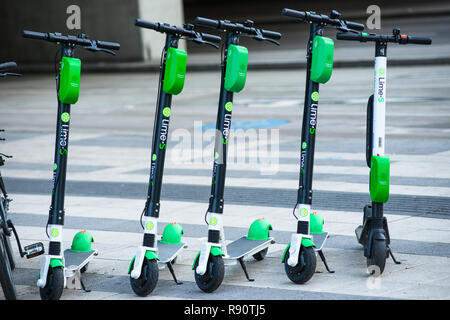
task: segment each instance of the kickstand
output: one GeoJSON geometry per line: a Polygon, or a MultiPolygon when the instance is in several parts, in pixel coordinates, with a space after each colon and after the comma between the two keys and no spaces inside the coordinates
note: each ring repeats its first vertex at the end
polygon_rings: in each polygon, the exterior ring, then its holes
{"type": "Polygon", "coordinates": [[[254,281],[254,279],[249,277],[245,264],[242,257],[238,259],[239,262],[243,270],[248,281],[254,281]]]}
{"type": "Polygon", "coordinates": [[[184,283],[179,281],[178,281],[175,275],[171,262],[169,262],[166,264],[173,278],[173,279],[177,285],[180,285],[184,283]]]}
{"type": "Polygon", "coordinates": [[[86,292],[91,292],[91,290],[86,289],[86,288],[80,276],[80,282],[82,289],[86,292]]]}
{"type": "Polygon", "coordinates": [[[324,255],[322,251],[323,250],[319,250],[318,252],[320,257],[324,264],[326,268],[329,273],[335,273],[335,271],[334,270],[330,270],[328,266],[324,255]]]}
{"type": "Polygon", "coordinates": [[[401,264],[401,262],[396,260],[394,256],[393,255],[392,251],[389,246],[387,246],[388,252],[388,253],[391,257],[393,260],[395,264],[401,264]]]}

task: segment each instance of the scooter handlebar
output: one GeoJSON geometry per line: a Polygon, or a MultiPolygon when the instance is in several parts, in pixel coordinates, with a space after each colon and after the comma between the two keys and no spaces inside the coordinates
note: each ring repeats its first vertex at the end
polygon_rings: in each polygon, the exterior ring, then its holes
{"type": "Polygon", "coordinates": [[[196,17],[194,21],[194,24],[199,26],[212,28],[217,29],[219,28],[220,24],[221,23],[217,20],[210,19],[201,17],[196,17]]]}
{"type": "Polygon", "coordinates": [[[186,25],[182,27],[173,26],[168,24],[148,21],[140,19],[135,19],[135,25],[141,27],[152,29],[159,32],[173,34],[188,37],[195,39],[200,35],[201,39],[208,42],[217,43],[221,43],[221,37],[213,35],[210,34],[197,32],[192,29],[194,27],[191,25],[186,25]]]}
{"type": "Polygon", "coordinates": [[[294,10],[286,8],[283,8],[281,14],[289,17],[296,18],[301,20],[305,20],[306,16],[306,12],[294,10]]]}
{"type": "Polygon", "coordinates": [[[272,31],[261,29],[261,31],[264,37],[265,37],[278,40],[281,39],[282,34],[278,32],[272,31]]]}
{"type": "Polygon", "coordinates": [[[421,44],[428,45],[432,43],[432,38],[428,37],[419,37],[407,36],[407,42],[410,43],[417,44],[421,44]]]}
{"type": "Polygon", "coordinates": [[[112,50],[118,50],[120,49],[120,45],[119,43],[104,41],[97,41],[97,46],[100,48],[112,50]]]}
{"type": "Polygon", "coordinates": [[[349,40],[358,41],[362,41],[362,36],[360,33],[354,34],[356,33],[337,33],[336,36],[337,39],[340,40],[349,40]]]}
{"type": "Polygon", "coordinates": [[[25,38],[35,39],[42,40],[47,40],[48,36],[48,34],[44,33],[31,31],[25,30],[22,31],[22,36],[25,38]]]}
{"type": "Polygon", "coordinates": [[[370,41],[377,42],[392,42],[402,44],[419,44],[428,45],[432,43],[432,39],[429,37],[415,37],[397,33],[393,35],[382,35],[371,33],[370,34],[364,33],[338,33],[335,37],[339,40],[350,40],[364,42],[370,41]]]}
{"type": "Polygon", "coordinates": [[[317,14],[313,12],[302,11],[292,10],[294,9],[283,8],[280,14],[290,17],[299,19],[303,21],[309,22],[318,23],[328,24],[339,28],[344,26],[349,29],[360,31],[364,30],[364,25],[362,24],[350,21],[344,20],[339,19],[340,15],[337,11],[333,10],[329,18],[329,16],[322,14],[317,14]]]}
{"type": "Polygon", "coordinates": [[[346,26],[350,29],[351,29],[355,30],[360,31],[364,30],[365,27],[364,24],[362,24],[350,21],[345,21],[346,26]]]}
{"type": "Polygon", "coordinates": [[[92,40],[88,38],[83,34],[78,36],[68,35],[62,35],[58,33],[45,33],[23,30],[21,35],[25,38],[35,39],[40,40],[44,40],[57,43],[67,43],[81,46],[86,48],[94,45],[98,48],[104,49],[119,50],[120,48],[120,44],[112,42],[102,41],[96,40],[92,40]]]}
{"type": "MultiPolygon", "coordinates": [[[[251,24],[246,24],[247,22],[243,24],[237,23],[233,23],[227,20],[216,20],[200,17],[195,17],[194,24],[198,26],[224,30],[231,31],[241,32],[253,36],[258,36],[259,33],[264,37],[275,40],[281,39],[281,33],[273,31],[261,29],[258,29],[252,26],[253,22],[248,20],[251,24]]],[[[268,40],[266,39],[259,39],[262,40],[268,40]]]]}
{"type": "Polygon", "coordinates": [[[156,31],[160,31],[159,28],[160,28],[160,24],[159,23],[155,23],[153,22],[140,19],[136,19],[135,22],[135,26],[137,26],[145,28],[152,29],[156,31]]]}
{"type": "Polygon", "coordinates": [[[200,33],[202,39],[207,41],[210,42],[216,43],[220,43],[222,39],[221,38],[221,37],[209,34],[204,33],[200,33]]]}

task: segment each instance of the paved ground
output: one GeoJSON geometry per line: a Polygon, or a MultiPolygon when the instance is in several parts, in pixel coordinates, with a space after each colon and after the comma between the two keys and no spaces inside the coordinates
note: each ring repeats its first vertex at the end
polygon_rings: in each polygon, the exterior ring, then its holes
{"type": "MultiPolygon", "coordinates": [[[[392,248],[400,265],[388,260],[385,273],[377,279],[368,277],[363,253],[353,234],[362,219],[362,207],[368,200],[368,169],[364,162],[365,107],[373,84],[371,68],[335,69],[332,79],[321,87],[314,188],[314,207],[325,217],[325,226],[331,235],[324,250],[327,260],[336,273],[330,275],[318,261],[318,273],[304,286],[295,285],[286,278],[281,261],[281,254],[295,228],[295,221],[291,213],[296,194],[304,78],[304,70],[264,71],[249,71],[246,89],[235,96],[232,128],[239,129],[233,132],[230,144],[230,162],[227,180],[225,215],[225,235],[230,240],[241,237],[255,218],[264,217],[272,223],[276,242],[270,249],[265,260],[258,262],[248,259],[248,269],[255,282],[247,282],[239,265],[227,265],[224,284],[211,295],[204,294],[195,285],[191,264],[206,236],[206,227],[203,218],[207,205],[212,165],[212,130],[208,130],[216,117],[219,76],[217,72],[189,72],[183,93],[173,99],[169,146],[162,197],[161,228],[172,220],[182,224],[188,248],[182,252],[174,268],[183,285],[175,286],[167,269],[161,271],[157,289],[146,299],[404,299],[450,299],[450,139],[450,66],[428,66],[424,67],[393,67],[388,70],[387,153],[391,159],[391,198],[386,208],[392,240],[392,248]]],[[[142,239],[139,217],[143,208],[149,171],[151,136],[157,87],[157,73],[124,74],[84,74],[82,80],[80,101],[72,108],[66,208],[65,247],[69,247],[73,234],[85,228],[93,234],[99,254],[91,263],[83,280],[91,292],[65,290],[62,299],[135,299],[126,273],[129,263],[142,239]]],[[[1,150],[15,156],[1,169],[11,196],[11,216],[25,245],[37,241],[47,242],[45,226],[50,201],[56,105],[54,79],[50,76],[27,76],[20,79],[4,79],[0,88],[0,127],[7,130],[1,150]]],[[[36,283],[41,259],[20,259],[16,251],[17,268],[14,275],[20,299],[40,299],[36,283]]]]}

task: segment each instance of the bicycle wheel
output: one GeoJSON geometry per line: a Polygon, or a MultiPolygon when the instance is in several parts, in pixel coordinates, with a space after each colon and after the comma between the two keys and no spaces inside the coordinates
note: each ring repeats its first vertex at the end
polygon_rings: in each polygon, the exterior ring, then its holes
{"type": "Polygon", "coordinates": [[[5,247],[5,250],[7,254],[11,270],[12,272],[15,268],[15,265],[14,256],[10,239],[10,237],[9,237],[4,234],[3,235],[5,247]]]}
{"type": "Polygon", "coordinates": [[[15,287],[11,269],[10,264],[6,250],[4,240],[3,231],[0,237],[0,281],[6,300],[17,300],[15,287]]]}

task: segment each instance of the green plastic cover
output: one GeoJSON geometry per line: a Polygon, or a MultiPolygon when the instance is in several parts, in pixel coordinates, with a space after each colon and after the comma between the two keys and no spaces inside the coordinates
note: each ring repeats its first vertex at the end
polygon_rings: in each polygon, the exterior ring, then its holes
{"type": "Polygon", "coordinates": [[[246,80],[248,61],[248,51],[246,47],[235,45],[229,45],[227,53],[226,68],[225,81],[224,85],[226,90],[232,92],[240,92],[244,88],[246,80]]]}
{"type": "Polygon", "coordinates": [[[320,234],[324,233],[323,228],[324,223],[324,219],[322,215],[316,212],[312,212],[310,215],[310,233],[313,234],[320,234]]]}
{"type": "Polygon", "coordinates": [[[273,230],[271,225],[268,221],[263,218],[254,221],[251,225],[249,229],[247,238],[251,240],[265,240],[269,238],[269,230],[273,230]]]}
{"type": "Polygon", "coordinates": [[[163,90],[168,94],[176,95],[180,93],[183,89],[184,85],[186,70],[187,58],[187,52],[177,48],[171,47],[168,50],[165,65],[165,69],[163,83],[163,90]]]}
{"type": "Polygon", "coordinates": [[[178,244],[182,244],[181,237],[183,234],[183,230],[180,224],[174,222],[169,224],[164,228],[164,229],[161,241],[163,243],[178,244]]]}
{"type": "Polygon", "coordinates": [[[388,201],[389,197],[389,191],[390,169],[390,160],[388,157],[376,156],[371,156],[370,181],[370,197],[373,202],[384,203],[388,201]]]}
{"type": "Polygon", "coordinates": [[[82,230],[75,235],[72,242],[71,251],[76,252],[88,252],[92,250],[91,245],[94,240],[92,234],[86,231],[87,230],[82,230]]]}
{"type": "Polygon", "coordinates": [[[78,101],[80,85],[81,65],[81,60],[76,58],[63,57],[61,61],[61,66],[59,84],[59,91],[58,93],[60,101],[65,104],[73,104],[78,101]]]}
{"type": "Polygon", "coordinates": [[[311,80],[317,83],[326,83],[331,77],[333,67],[334,49],[334,43],[332,39],[320,36],[316,36],[313,41],[312,55],[311,68],[311,80]]]}

